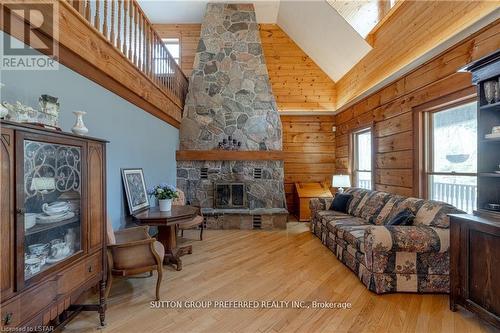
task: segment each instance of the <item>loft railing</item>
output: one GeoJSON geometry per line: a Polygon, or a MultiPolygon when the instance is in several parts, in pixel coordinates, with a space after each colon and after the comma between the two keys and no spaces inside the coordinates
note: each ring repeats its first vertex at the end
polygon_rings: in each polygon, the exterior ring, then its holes
{"type": "Polygon", "coordinates": [[[169,95],[175,96],[180,107],[183,107],[188,85],[188,81],[173,57],[168,51],[166,46],[138,4],[135,0],[66,0],[92,26],[113,46],[118,50],[153,82],[169,95]]]}

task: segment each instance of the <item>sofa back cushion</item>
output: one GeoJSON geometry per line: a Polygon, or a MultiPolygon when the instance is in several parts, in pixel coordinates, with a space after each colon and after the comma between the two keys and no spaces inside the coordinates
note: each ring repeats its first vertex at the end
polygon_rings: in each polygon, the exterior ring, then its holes
{"type": "Polygon", "coordinates": [[[389,199],[372,222],[377,225],[385,225],[389,221],[388,218],[391,213],[399,203],[406,199],[407,198],[399,195],[392,195],[389,199]]]}
{"type": "Polygon", "coordinates": [[[377,217],[381,210],[384,206],[391,196],[389,193],[377,191],[373,191],[364,196],[362,201],[355,210],[354,215],[362,218],[368,222],[374,224],[377,217]]]}
{"type": "MultiPolygon", "coordinates": [[[[405,210],[408,209],[416,216],[416,215],[418,211],[425,201],[424,199],[409,197],[407,197],[402,200],[395,203],[389,214],[387,215],[383,221],[382,221],[384,225],[386,224],[396,216],[396,215],[405,210]]],[[[414,223],[415,225],[415,220],[414,223]]]]}
{"type": "Polygon", "coordinates": [[[434,227],[445,228],[449,228],[449,219],[448,214],[455,214],[464,213],[464,212],[447,203],[430,200],[426,200],[419,208],[415,215],[415,218],[413,224],[416,225],[425,225],[434,227]]]}
{"type": "Polygon", "coordinates": [[[349,188],[345,193],[351,194],[352,196],[348,206],[347,213],[354,216],[354,212],[360,204],[362,200],[367,194],[367,193],[371,192],[370,190],[359,188],[349,188]]]}

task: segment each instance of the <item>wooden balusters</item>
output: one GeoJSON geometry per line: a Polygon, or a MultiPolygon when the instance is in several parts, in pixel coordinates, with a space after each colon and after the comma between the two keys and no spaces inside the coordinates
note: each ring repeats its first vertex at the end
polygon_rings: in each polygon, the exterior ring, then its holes
{"type": "Polygon", "coordinates": [[[183,103],[187,88],[187,80],[165,45],[140,7],[135,0],[66,0],[74,8],[97,30],[141,71],[160,87],[175,96],[183,103]]]}
{"type": "Polygon", "coordinates": [[[132,42],[132,37],[133,19],[133,12],[132,1],[130,0],[128,1],[129,11],[129,33],[128,58],[131,59],[132,59],[132,47],[133,49],[132,42]]]}
{"type": "Polygon", "coordinates": [[[91,18],[90,4],[90,0],[85,0],[85,14],[84,16],[87,21],[90,22],[91,18]]]}
{"type": "Polygon", "coordinates": [[[108,0],[103,0],[103,23],[102,32],[105,37],[108,38],[108,0]]]}
{"type": "Polygon", "coordinates": [[[121,49],[122,45],[121,44],[121,32],[122,10],[122,0],[116,0],[119,2],[117,3],[118,9],[117,30],[117,34],[116,47],[120,49],[121,49]]]}
{"type": "Polygon", "coordinates": [[[95,0],[96,10],[95,9],[94,23],[94,27],[98,30],[100,31],[100,0],[95,0]]]}
{"type": "Polygon", "coordinates": [[[111,0],[111,33],[110,37],[111,43],[115,46],[116,46],[115,35],[115,0],[111,0]]]}
{"type": "Polygon", "coordinates": [[[123,15],[124,26],[123,33],[123,53],[126,57],[127,53],[127,11],[128,4],[127,1],[129,0],[124,0],[123,7],[124,12],[123,15]]]}

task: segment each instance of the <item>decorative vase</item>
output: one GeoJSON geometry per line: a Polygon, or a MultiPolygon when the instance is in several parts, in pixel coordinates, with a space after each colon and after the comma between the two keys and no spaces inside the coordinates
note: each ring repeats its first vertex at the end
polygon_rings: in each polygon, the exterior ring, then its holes
{"type": "Polygon", "coordinates": [[[88,129],[85,125],[83,121],[83,115],[85,115],[87,113],[83,111],[75,111],[73,112],[76,116],[76,120],[75,124],[71,129],[74,134],[80,135],[84,135],[88,133],[88,129]]]}
{"type": "Polygon", "coordinates": [[[159,204],[159,207],[160,211],[165,212],[167,212],[171,210],[172,203],[172,199],[165,199],[161,200],[158,200],[159,204]]]}
{"type": "Polygon", "coordinates": [[[0,119],[2,119],[6,117],[8,115],[9,111],[4,105],[0,103],[0,119]]]}

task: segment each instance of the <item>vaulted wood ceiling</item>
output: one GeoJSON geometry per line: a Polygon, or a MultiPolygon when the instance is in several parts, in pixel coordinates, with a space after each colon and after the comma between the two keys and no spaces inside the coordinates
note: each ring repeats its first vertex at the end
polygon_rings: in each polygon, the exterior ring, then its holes
{"type": "MultiPolygon", "coordinates": [[[[450,47],[455,43],[494,21],[500,19],[500,10],[496,1],[449,1],[377,0],[355,1],[329,0],[319,1],[256,1],[257,16],[261,23],[276,23],[303,53],[334,82],[333,88],[336,92],[327,94],[330,96],[337,95],[330,108],[320,108],[310,111],[339,111],[364,96],[375,91],[450,47]],[[369,20],[365,20],[367,13],[376,18],[369,20]],[[378,15],[371,15],[376,8],[378,15]]],[[[180,1],[160,1],[144,0],[140,2],[148,16],[152,16],[154,23],[188,23],[183,20],[191,20],[189,23],[199,23],[182,15],[176,20],[174,4],[180,1]]],[[[182,4],[202,13],[206,0],[195,1],[182,4]]],[[[273,49],[273,57],[277,56],[278,47],[273,49]]],[[[276,67],[278,61],[269,65],[276,67]]],[[[299,108],[290,111],[303,111],[299,108]]],[[[321,100],[322,93],[316,97],[321,100]]],[[[285,56],[286,50],[282,50],[285,56]]]]}

